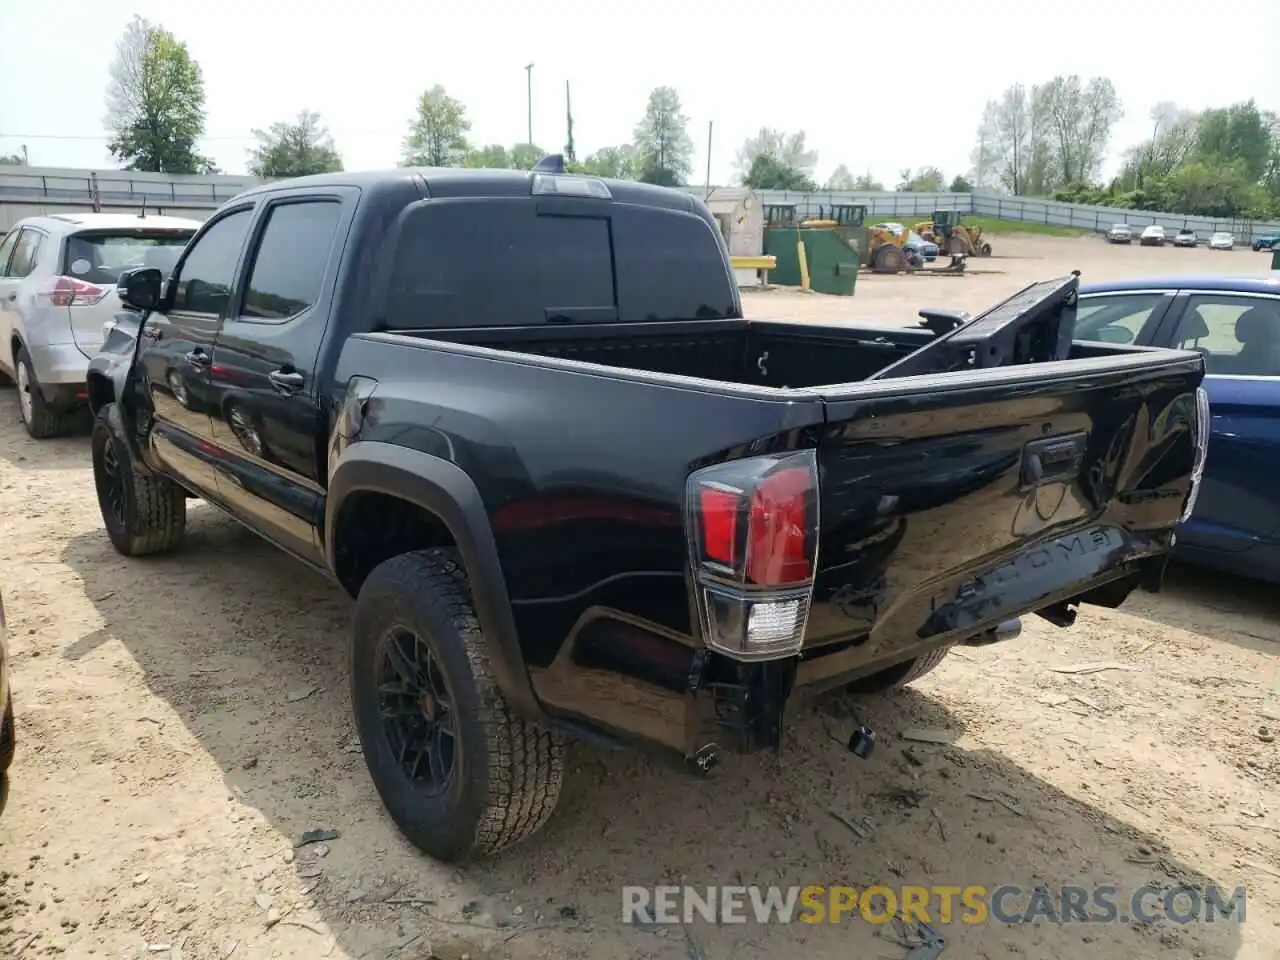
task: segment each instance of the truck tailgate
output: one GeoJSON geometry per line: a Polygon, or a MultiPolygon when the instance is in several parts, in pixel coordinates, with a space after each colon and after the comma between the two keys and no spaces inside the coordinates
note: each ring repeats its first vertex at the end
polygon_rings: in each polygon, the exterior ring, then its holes
{"type": "Polygon", "coordinates": [[[834,660],[878,661],[982,632],[1003,619],[1077,597],[1088,589],[1137,572],[1142,559],[1165,554],[1191,488],[1197,429],[1197,388],[1204,374],[1201,358],[1181,351],[1151,352],[868,382],[824,395],[828,423],[819,448],[820,491],[819,556],[805,655],[839,639],[850,654],[834,660]]]}

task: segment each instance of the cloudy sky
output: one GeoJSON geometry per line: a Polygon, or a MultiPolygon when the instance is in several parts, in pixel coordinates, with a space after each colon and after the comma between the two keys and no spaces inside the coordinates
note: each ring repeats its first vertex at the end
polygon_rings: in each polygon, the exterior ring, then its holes
{"type": "Polygon", "coordinates": [[[728,182],[737,147],[761,125],[804,131],[819,155],[819,180],[841,162],[893,185],[901,167],[934,164],[949,176],[964,171],[983,104],[1013,82],[1039,83],[1060,72],[1110,76],[1127,109],[1112,141],[1113,155],[1145,134],[1150,106],[1167,98],[1194,109],[1254,97],[1265,108],[1280,109],[1280,3],[1215,5],[1181,0],[1080,0],[1065,6],[978,0],[951,8],[936,3],[882,4],[812,0],[804,4],[649,0],[645,4],[555,2],[415,3],[375,0],[338,4],[276,0],[42,0],[0,0],[0,152],[12,153],[25,143],[34,165],[108,167],[103,95],[117,37],[135,12],[164,25],[185,41],[205,72],[208,115],[204,149],[226,173],[243,173],[252,130],[310,107],[322,112],[349,169],[393,166],[418,93],[438,82],[469,107],[473,141],[512,143],[526,139],[526,64],[532,61],[534,142],[553,150],[565,142],[564,82],[571,81],[578,154],[628,140],[653,85],[668,84],[679,89],[696,146],[697,181],[706,174],[708,122],[714,123],[710,152],[712,181],[728,182]]]}

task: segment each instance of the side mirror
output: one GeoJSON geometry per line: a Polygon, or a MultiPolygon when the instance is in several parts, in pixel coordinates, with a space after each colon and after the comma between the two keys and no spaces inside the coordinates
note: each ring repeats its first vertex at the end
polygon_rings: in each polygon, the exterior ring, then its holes
{"type": "Polygon", "coordinates": [[[147,312],[155,310],[162,300],[163,277],[160,270],[153,267],[142,267],[124,271],[117,280],[117,293],[122,303],[126,306],[140,311],[147,312]]]}

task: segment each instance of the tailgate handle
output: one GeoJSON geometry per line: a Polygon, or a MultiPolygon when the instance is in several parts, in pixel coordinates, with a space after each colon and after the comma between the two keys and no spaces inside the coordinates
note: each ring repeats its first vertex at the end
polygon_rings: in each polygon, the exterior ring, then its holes
{"type": "Polygon", "coordinates": [[[1024,448],[1022,459],[1021,482],[1024,487],[1033,486],[1064,479],[1073,478],[1079,474],[1087,447],[1088,434],[1082,431],[1077,433],[1054,436],[1030,442],[1024,448]]]}

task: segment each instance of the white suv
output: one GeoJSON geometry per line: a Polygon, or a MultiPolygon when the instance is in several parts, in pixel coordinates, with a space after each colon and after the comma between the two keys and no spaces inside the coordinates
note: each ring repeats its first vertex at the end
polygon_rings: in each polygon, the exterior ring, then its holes
{"type": "Polygon", "coordinates": [[[120,272],[134,266],[156,266],[166,275],[201,224],[196,220],[154,215],[80,213],[23,218],[0,242],[0,382],[17,381],[20,416],[28,433],[35,438],[55,437],[68,429],[76,412],[84,406],[87,365],[103,343],[104,325],[121,307],[115,288],[120,272]]]}

